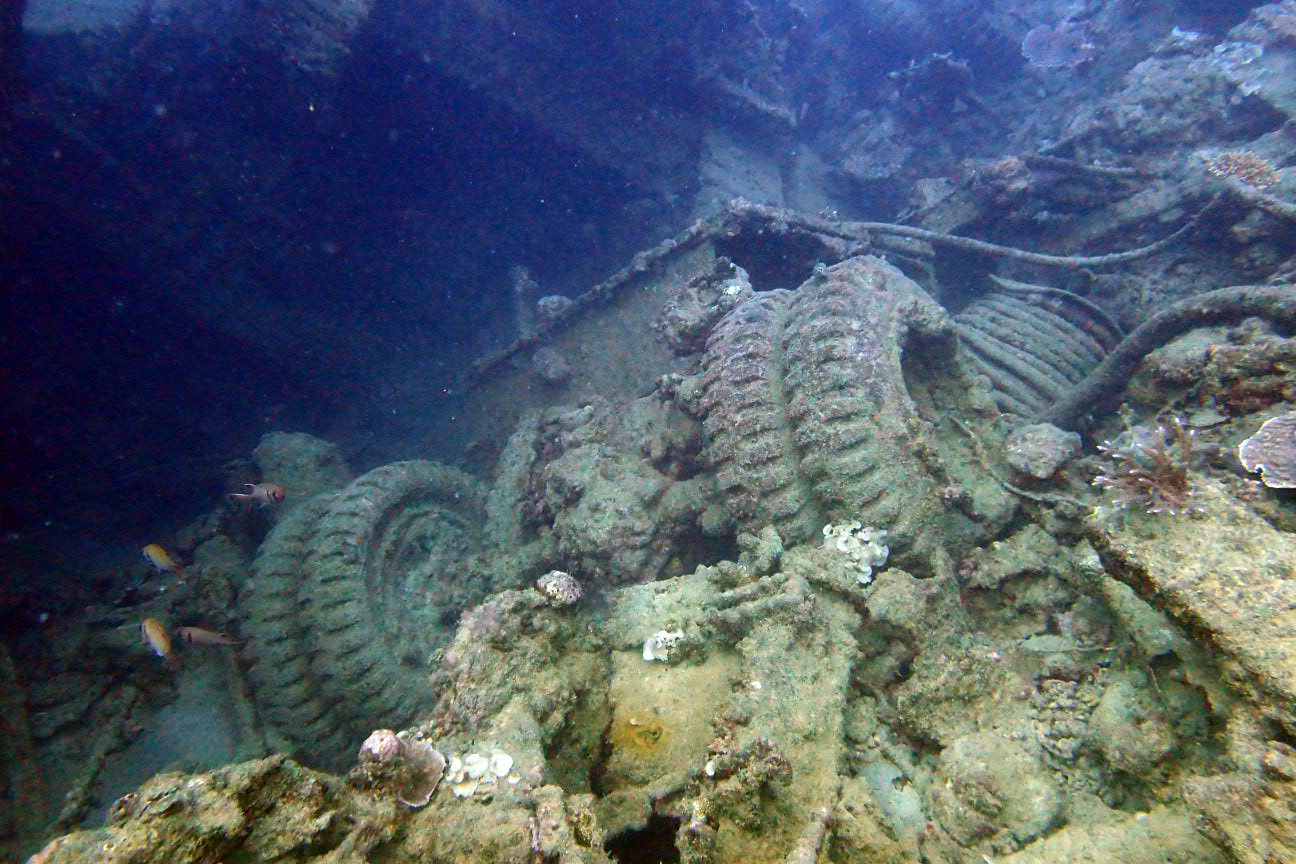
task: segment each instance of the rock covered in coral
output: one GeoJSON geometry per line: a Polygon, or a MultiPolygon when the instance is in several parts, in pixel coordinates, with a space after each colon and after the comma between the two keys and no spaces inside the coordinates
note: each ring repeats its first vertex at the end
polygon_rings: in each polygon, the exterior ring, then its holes
{"type": "Polygon", "coordinates": [[[24,27],[43,33],[79,32],[139,27],[151,17],[162,21],[183,16],[187,26],[226,46],[226,50],[260,58],[277,56],[283,64],[306,73],[332,75],[350,53],[352,39],[368,18],[374,0],[286,0],[253,8],[236,3],[194,4],[170,2],[142,9],[131,3],[95,3],[83,4],[38,0],[31,5],[24,27]]]}
{"type": "Polygon", "coordinates": [[[1296,583],[1290,577],[1291,561],[1296,559],[1296,543],[1289,532],[1279,531],[1247,507],[1232,498],[1216,480],[1204,480],[1198,484],[1199,514],[1190,519],[1157,519],[1154,531],[1137,522],[1123,524],[1096,510],[1088,519],[1087,530],[1107,569],[1132,586],[1207,637],[1215,655],[1226,659],[1230,681],[1290,733],[1296,731],[1296,583]]]}
{"type": "Polygon", "coordinates": [[[551,346],[547,346],[536,351],[531,360],[531,370],[546,383],[555,386],[564,384],[571,379],[573,372],[572,366],[560,352],[551,346]]]}
{"type": "MultiPolygon", "coordinates": [[[[536,716],[543,717],[542,730],[552,736],[565,717],[560,707],[576,704],[582,691],[595,688],[606,673],[593,647],[599,641],[578,617],[552,609],[536,591],[502,591],[463,615],[453,642],[444,655],[444,667],[451,678],[435,709],[438,727],[460,729],[476,734],[512,703],[533,708],[536,716]]],[[[520,758],[520,748],[508,744],[508,752],[520,758]]]]}
{"type": "Polygon", "coordinates": [[[270,6],[270,17],[257,32],[259,42],[279,50],[285,63],[308,73],[333,75],[350,53],[350,42],[368,18],[373,0],[288,0],[270,6]]]}
{"type": "Polygon", "coordinates": [[[536,310],[540,319],[546,326],[550,325],[564,317],[571,310],[573,303],[571,298],[561,295],[546,295],[539,298],[536,302],[536,310]]]}
{"type": "Polygon", "coordinates": [[[537,589],[552,605],[560,607],[570,606],[581,600],[582,592],[580,584],[571,574],[561,570],[552,570],[537,579],[537,589]]]}
{"type": "Polygon", "coordinates": [[[1253,318],[1231,326],[1196,327],[1150,352],[1144,359],[1129,388],[1130,404],[1142,411],[1157,411],[1167,404],[1178,402],[1185,406],[1198,405],[1203,407],[1186,418],[1193,427],[1213,426],[1229,417],[1238,417],[1280,408],[1286,403],[1296,402],[1296,387],[1288,371],[1296,361],[1296,340],[1283,335],[1268,322],[1253,318]]]}
{"type": "Polygon", "coordinates": [[[751,295],[752,289],[747,271],[722,256],[717,258],[712,269],[699,275],[676,287],[672,297],[667,299],[654,325],[654,329],[660,334],[677,356],[685,356],[703,350],[708,335],[719,319],[737,304],[751,295]]]}
{"type": "Polygon", "coordinates": [[[1018,471],[1040,480],[1050,479],[1066,461],[1079,454],[1081,447],[1081,439],[1077,433],[1061,429],[1048,423],[1026,425],[1015,429],[1008,435],[1006,458],[1009,466],[1018,471]]]}
{"type": "Polygon", "coordinates": [[[392,806],[354,791],[333,776],[309,770],[279,755],[198,775],[160,774],[112,804],[105,827],[66,835],[51,842],[30,860],[44,864],[126,864],[130,862],[189,862],[231,860],[262,862],[290,859],[295,850],[310,848],[318,854],[337,853],[344,860],[363,860],[371,848],[393,838],[392,806]]]}
{"type": "Polygon", "coordinates": [[[1112,768],[1137,776],[1144,776],[1171,753],[1177,741],[1162,706],[1157,703],[1155,691],[1129,680],[1117,679],[1107,686],[1089,718],[1089,732],[1093,744],[1112,768]]]}
{"type": "Polygon", "coordinates": [[[1012,849],[1042,835],[1061,818],[1062,799],[1055,783],[1028,748],[995,732],[979,732],[957,739],[941,753],[932,794],[934,811],[943,828],[965,846],[974,847],[993,838],[1001,849],[1012,849]]]}
{"type": "Polygon", "coordinates": [[[1227,39],[1215,46],[1211,56],[1220,74],[1236,86],[1240,94],[1262,100],[1288,117],[1296,116],[1296,90],[1293,86],[1290,72],[1293,59],[1293,16],[1290,3],[1261,4],[1252,9],[1247,18],[1229,31],[1227,39]]]}
{"type": "MultiPolygon", "coordinates": [[[[956,587],[888,568],[866,592],[856,587],[857,568],[844,551],[815,542],[787,548],[773,529],[743,538],[741,559],[699,568],[694,574],[611,590],[594,629],[584,607],[555,610],[537,590],[504,591],[466,614],[444,664],[449,679],[432,720],[406,734],[380,729],[365,742],[353,777],[376,794],[356,797],[379,809],[383,860],[606,862],[603,844],[618,833],[642,831],[652,818],[679,820],[676,841],[683,861],[772,864],[805,859],[820,845],[826,860],[917,860],[913,844],[931,861],[1005,854],[1072,818],[1075,828],[1091,826],[1071,810],[1080,799],[1058,779],[1058,761],[1078,784],[1096,783],[1100,775],[1087,769],[1096,753],[1112,768],[1154,767],[1170,742],[1145,679],[1129,676],[1130,687],[1099,700],[1088,651],[1070,650],[1077,664],[1064,683],[1051,671],[1040,687],[1083,680],[1094,696],[1072,710],[1058,692],[1035,720],[1076,743],[1067,760],[1032,738],[1028,670],[1045,621],[1026,619],[1019,650],[1006,663],[1000,623],[973,633],[973,583],[956,587]],[[441,785],[420,809],[398,773],[414,743],[430,748],[432,740],[446,755],[441,785]],[[687,649],[666,663],[643,663],[638,652],[644,635],[665,625],[687,633],[687,649]],[[1158,736],[1145,755],[1137,750],[1142,727],[1158,736]],[[887,701],[858,697],[863,681],[887,701]],[[843,790],[844,763],[854,768],[843,790]]],[[[1015,629],[1027,604],[1059,608],[1071,559],[1039,528],[1029,537],[988,547],[982,571],[988,578],[994,559],[1018,562],[985,587],[1018,605],[1008,624],[1015,629]]],[[[208,856],[257,862],[275,859],[246,845],[203,848],[208,856]]],[[[1069,635],[1081,632],[1073,618],[1047,626],[1069,635]]],[[[862,530],[848,523],[840,538],[847,548],[862,530]]]]}
{"type": "Polygon", "coordinates": [[[1229,852],[1228,860],[1257,864],[1270,861],[1296,861],[1296,820],[1291,819],[1290,802],[1296,799],[1296,751],[1284,741],[1271,737],[1272,731],[1256,717],[1240,714],[1231,719],[1225,732],[1232,770],[1211,776],[1189,778],[1184,785],[1184,799],[1193,816],[1197,830],[1229,852]]]}
{"type": "Polygon", "coordinates": [[[1115,811],[1110,814],[1110,819],[1097,824],[1070,823],[1031,845],[1028,850],[1009,858],[991,857],[991,861],[1052,862],[1109,861],[1124,864],[1161,864],[1172,861],[1199,864],[1223,864],[1240,859],[1227,858],[1204,838],[1187,813],[1175,806],[1157,805],[1136,813],[1115,811]]]}
{"type": "Polygon", "coordinates": [[[581,573],[587,587],[600,581],[616,583],[660,578],[683,567],[678,559],[691,557],[711,488],[707,478],[691,476],[697,472],[701,446],[698,426],[669,401],[653,396],[614,406],[601,403],[552,414],[537,428],[534,448],[538,458],[527,468],[526,489],[519,506],[527,518],[525,528],[556,541],[558,555],[567,566],[581,573]]]}
{"type": "Polygon", "coordinates": [[[362,745],[359,752],[359,765],[348,775],[352,781],[370,788],[377,787],[390,789],[400,803],[413,808],[420,808],[427,805],[445,773],[446,758],[428,742],[417,739],[407,732],[397,733],[389,729],[381,729],[373,732],[362,745]]]}
{"type": "MultiPolygon", "coordinates": [[[[478,755],[480,787],[470,798],[438,793],[425,808],[410,811],[382,786],[375,795],[355,789],[332,775],[312,771],[280,756],[231,766],[206,774],[162,773],[112,805],[106,827],[57,837],[30,860],[35,864],[205,864],[222,860],[264,864],[275,862],[357,862],[381,860],[398,864],[433,861],[508,864],[535,861],[538,847],[553,859],[579,864],[608,864],[600,845],[602,836],[585,796],[568,796],[558,787],[524,783],[511,772],[512,759],[499,751],[488,757],[478,755]],[[557,829],[569,822],[571,830],[555,830],[541,842],[534,836],[533,817],[539,807],[558,816],[557,829]]],[[[373,767],[402,749],[396,742],[410,743],[390,730],[381,730],[366,747],[362,761],[373,767]]]]}

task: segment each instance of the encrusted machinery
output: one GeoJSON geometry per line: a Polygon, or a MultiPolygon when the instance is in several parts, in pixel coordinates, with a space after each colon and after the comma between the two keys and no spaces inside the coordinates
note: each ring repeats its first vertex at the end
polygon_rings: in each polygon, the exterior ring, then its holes
{"type": "Polygon", "coordinates": [[[317,495],[286,516],[262,544],[241,600],[257,698],[269,723],[301,752],[326,763],[346,751],[375,724],[406,721],[436,699],[430,676],[434,652],[448,640],[459,612],[488,593],[476,556],[483,546],[484,494],[477,481],[457,470],[426,461],[392,463],[364,474],[339,492],[317,495]]]}
{"type": "Polygon", "coordinates": [[[963,360],[953,320],[928,294],[894,267],[875,257],[858,257],[820,270],[797,290],[756,293],[725,316],[711,334],[702,362],[704,422],[719,484],[741,530],[754,531],[771,524],[792,543],[809,540],[831,520],[856,520],[886,530],[897,559],[928,573],[947,560],[949,549],[992,531],[1010,516],[1014,504],[996,481],[999,434],[994,424],[995,407],[963,360]]]}
{"type": "MultiPolygon", "coordinates": [[[[697,401],[719,485],[715,505],[729,513],[738,531],[757,532],[772,524],[790,544],[816,540],[825,523],[855,520],[886,530],[896,561],[922,574],[950,573],[950,560],[1005,524],[1015,502],[998,484],[1000,441],[991,395],[964,364],[953,320],[922,288],[876,257],[858,257],[820,270],[797,291],[751,292],[716,325],[702,354],[697,401]]],[[[413,460],[376,468],[338,492],[318,495],[285,516],[261,547],[241,599],[255,692],[267,721],[301,753],[327,765],[373,727],[408,722],[437,702],[433,661],[460,612],[500,587],[488,560],[504,559],[485,527],[485,492],[480,483],[457,469],[413,460]]]]}

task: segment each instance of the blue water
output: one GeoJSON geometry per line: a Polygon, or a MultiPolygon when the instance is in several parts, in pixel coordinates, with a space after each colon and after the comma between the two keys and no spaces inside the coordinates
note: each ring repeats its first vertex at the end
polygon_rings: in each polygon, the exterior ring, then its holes
{"type": "MultiPolygon", "coordinates": [[[[997,14],[991,4],[825,2],[804,4],[517,4],[513,19],[467,27],[464,57],[445,57],[456,27],[437,18],[437,4],[399,0],[377,3],[323,72],[304,57],[303,38],[282,31],[293,10],[200,3],[112,17],[108,25],[74,33],[77,5],[30,1],[28,29],[5,73],[3,315],[3,443],[9,475],[0,509],[5,534],[63,525],[66,540],[121,541],[198,511],[213,497],[215,470],[273,428],[307,429],[339,441],[360,466],[407,454],[406,440],[469,358],[512,338],[508,268],[525,265],[547,293],[576,295],[688,221],[699,211],[696,160],[707,129],[736,129],[769,153],[809,147],[831,158],[833,135],[848,128],[853,114],[886,106],[890,73],[935,51],[955,52],[990,98],[1007,94],[1023,74],[1016,31],[1053,14],[1045,4],[997,14]],[[793,130],[716,96],[719,79],[775,95],[802,119],[793,130]],[[394,380],[414,363],[419,385],[394,380]],[[380,421],[390,432],[380,439],[366,432],[380,421]]],[[[945,151],[912,156],[919,173],[937,175],[965,157],[997,151],[984,126],[951,127],[940,106],[922,106],[913,135],[938,139],[945,151]]],[[[893,190],[828,184],[830,203],[847,217],[888,218],[899,201],[893,190]]],[[[1198,2],[1155,13],[1156,22],[1220,31],[1243,17],[1246,4],[1198,2]]],[[[1110,46],[1082,76],[1111,81],[1143,46],[1110,46]]]]}

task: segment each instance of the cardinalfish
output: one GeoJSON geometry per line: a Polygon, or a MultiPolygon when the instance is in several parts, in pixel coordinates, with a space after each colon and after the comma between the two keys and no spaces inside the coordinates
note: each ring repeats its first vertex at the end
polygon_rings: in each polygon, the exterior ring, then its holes
{"type": "Polygon", "coordinates": [[[142,548],[142,556],[161,573],[173,573],[178,576],[182,575],[183,567],[164,547],[156,543],[152,543],[142,548]]]}
{"type": "Polygon", "coordinates": [[[187,643],[208,646],[229,646],[241,644],[239,641],[232,639],[224,634],[196,626],[183,626],[176,629],[175,633],[177,637],[187,643]]]}
{"type": "Polygon", "coordinates": [[[286,500],[286,491],[284,487],[274,483],[265,482],[254,484],[244,484],[245,493],[230,493],[228,497],[233,502],[238,502],[249,508],[254,504],[262,507],[281,504],[286,500]]]}
{"type": "Polygon", "coordinates": [[[141,622],[141,633],[146,644],[158,657],[162,658],[168,668],[174,668],[176,662],[174,657],[172,640],[166,628],[158,618],[148,617],[141,622]]]}

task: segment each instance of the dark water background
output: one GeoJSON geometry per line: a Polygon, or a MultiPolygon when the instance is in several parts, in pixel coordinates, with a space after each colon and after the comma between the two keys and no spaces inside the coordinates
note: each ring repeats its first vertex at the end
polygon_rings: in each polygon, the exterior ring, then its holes
{"type": "MultiPolygon", "coordinates": [[[[519,58],[579,75],[581,89],[527,114],[506,70],[488,87],[420,47],[420,29],[443,5],[399,0],[378,2],[334,70],[304,70],[266,36],[275,6],[224,7],[214,1],[205,19],[135,17],[122,28],[87,34],[13,35],[5,56],[0,227],[0,441],[6,470],[0,493],[0,525],[8,564],[0,578],[5,606],[30,610],[77,593],[77,582],[219,502],[222,464],[247,455],[263,433],[276,429],[304,430],[337,442],[357,470],[399,457],[455,458],[464,442],[428,441],[425,420],[451,400],[465,362],[515,336],[510,268],[524,265],[548,294],[578,294],[696,216],[698,181],[689,164],[707,127],[737,129],[777,150],[827,138],[854,113],[882,105],[887,74],[935,51],[952,51],[968,63],[980,87],[1010,102],[1024,63],[1015,43],[978,24],[992,3],[808,3],[809,18],[783,3],[759,3],[766,37],[780,45],[779,72],[804,124],[766,135],[761,123],[716,99],[701,58],[714,57],[730,77],[759,73],[763,47],[734,25],[738,4],[697,2],[513,4],[519,16],[542,19],[547,28],[519,58]],[[614,134],[660,137],[636,146],[681,154],[674,166],[615,157],[636,147],[599,147],[599,117],[585,117],[590,137],[559,134],[573,122],[544,122],[550,111],[606,116],[614,134]]],[[[1249,3],[1201,0],[1171,4],[1177,23],[1219,33],[1245,16],[1249,3]]],[[[843,188],[836,198],[846,218],[894,217],[895,195],[878,188],[843,188]]],[[[1002,142],[950,126],[944,160],[998,153],[1002,142]]],[[[1094,87],[1124,71],[1114,60],[1075,77],[1074,88],[1094,87]]],[[[949,120],[934,110],[916,134],[937,134],[949,120]]],[[[518,87],[545,74],[519,68],[518,87]]]]}

